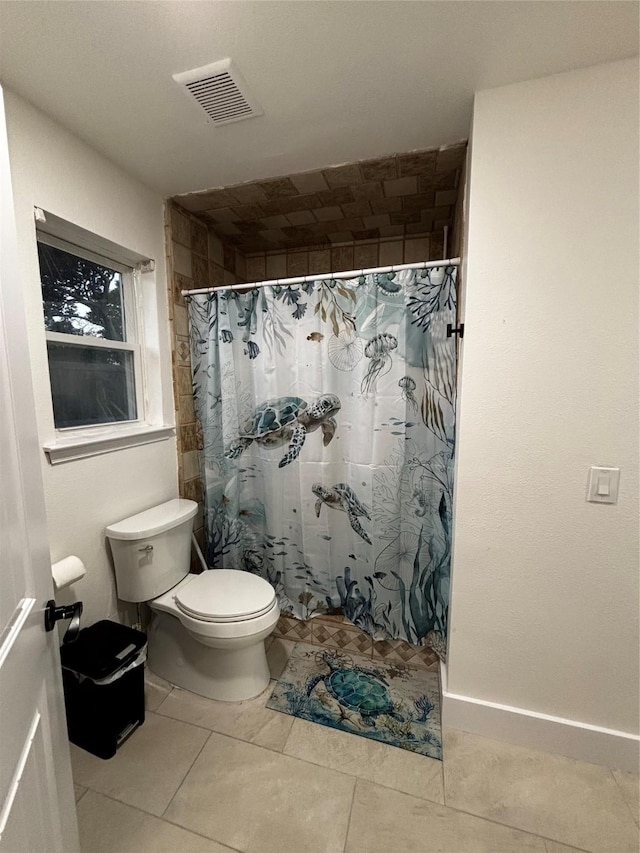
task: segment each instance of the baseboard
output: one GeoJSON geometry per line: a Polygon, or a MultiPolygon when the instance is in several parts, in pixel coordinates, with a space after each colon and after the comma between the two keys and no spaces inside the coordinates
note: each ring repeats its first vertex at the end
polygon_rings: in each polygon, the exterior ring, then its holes
{"type": "Polygon", "coordinates": [[[442,718],[444,726],[529,748],[562,755],[579,760],[637,773],[640,765],[640,736],[505,705],[448,692],[446,667],[441,664],[442,704],[442,718]]]}

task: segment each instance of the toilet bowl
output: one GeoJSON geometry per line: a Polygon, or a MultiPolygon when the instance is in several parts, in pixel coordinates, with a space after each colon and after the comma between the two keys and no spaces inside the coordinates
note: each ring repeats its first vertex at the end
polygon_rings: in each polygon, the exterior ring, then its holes
{"type": "Polygon", "coordinates": [[[155,614],[150,628],[148,659],[151,670],[167,680],[195,693],[219,700],[236,701],[257,696],[268,685],[270,677],[263,641],[274,631],[280,612],[273,588],[265,580],[245,572],[233,570],[212,570],[199,575],[189,575],[175,587],[148,603],[155,614]]]}
{"type": "Polygon", "coordinates": [[[197,504],[186,499],[175,499],[107,527],[106,532],[111,544],[116,572],[117,595],[123,600],[148,603],[153,614],[149,631],[148,662],[151,670],[175,685],[207,697],[227,701],[237,701],[254,697],[267,687],[270,677],[263,640],[274,630],[280,612],[274,589],[268,582],[247,572],[236,570],[216,569],[197,575],[189,574],[191,535],[197,504]]]}

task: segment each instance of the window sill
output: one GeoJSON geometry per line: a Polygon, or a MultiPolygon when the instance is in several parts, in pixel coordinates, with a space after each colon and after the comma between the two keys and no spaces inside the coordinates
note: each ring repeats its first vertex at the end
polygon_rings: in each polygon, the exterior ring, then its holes
{"type": "Polygon", "coordinates": [[[77,437],[61,438],[53,442],[43,445],[43,449],[49,461],[53,465],[86,458],[169,439],[176,433],[175,426],[154,426],[144,425],[120,430],[107,430],[84,437],[77,437]]]}

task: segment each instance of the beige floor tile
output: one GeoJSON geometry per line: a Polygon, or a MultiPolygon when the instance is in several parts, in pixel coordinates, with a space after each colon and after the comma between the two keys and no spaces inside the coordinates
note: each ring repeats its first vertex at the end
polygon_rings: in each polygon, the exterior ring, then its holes
{"type": "Polygon", "coordinates": [[[290,655],[295,645],[294,641],[284,639],[280,637],[275,637],[267,652],[267,657],[271,678],[277,680],[283,672],[290,655]]]}
{"type": "Polygon", "coordinates": [[[289,755],[391,788],[443,804],[442,762],[376,741],[296,718],[284,751],[289,755]]]}
{"type": "Polygon", "coordinates": [[[545,839],[545,845],[546,853],[581,853],[580,848],[570,847],[565,845],[558,842],[552,841],[545,839]]]}
{"type": "Polygon", "coordinates": [[[358,779],[356,789],[345,853],[546,853],[543,839],[432,803],[358,779]]]}
{"type": "Polygon", "coordinates": [[[147,711],[155,711],[173,689],[172,685],[164,679],[158,676],[147,668],[145,671],[144,681],[145,699],[145,707],[147,711]]]}
{"type": "Polygon", "coordinates": [[[251,743],[279,752],[283,751],[291,729],[293,719],[290,721],[280,719],[287,716],[278,712],[273,712],[275,716],[270,719],[251,739],[251,743]]]}
{"type": "Polygon", "coordinates": [[[606,768],[515,746],[452,730],[444,730],[444,745],[445,802],[449,806],[478,815],[570,845],[599,853],[638,853],[638,833],[623,797],[610,771],[606,768]]]}
{"type": "Polygon", "coordinates": [[[74,790],[75,802],[77,803],[87,790],[85,787],[78,785],[74,783],[74,790]]]}
{"type": "Polygon", "coordinates": [[[634,774],[617,770],[613,770],[613,774],[631,811],[633,818],[637,825],[640,825],[640,777],[634,774]]]}
{"type": "Polygon", "coordinates": [[[277,751],[282,751],[293,722],[293,718],[265,707],[273,689],[275,682],[271,682],[265,691],[256,698],[240,702],[224,702],[208,699],[184,690],[175,689],[159,708],[157,713],[217,732],[258,744],[277,751]]]}
{"type": "Polygon", "coordinates": [[[162,814],[208,737],[208,731],[149,712],[145,722],[120,749],[113,758],[104,761],[73,745],[71,751],[74,781],[79,784],[156,815],[162,814]]]}
{"type": "Polygon", "coordinates": [[[343,853],[355,779],[351,777],[212,732],[208,742],[166,811],[166,818],[246,853],[343,853]]]}
{"type": "Polygon", "coordinates": [[[182,853],[230,853],[230,848],[181,828],[97,793],[89,791],[77,808],[81,853],[175,853],[178,849],[182,853]]]}

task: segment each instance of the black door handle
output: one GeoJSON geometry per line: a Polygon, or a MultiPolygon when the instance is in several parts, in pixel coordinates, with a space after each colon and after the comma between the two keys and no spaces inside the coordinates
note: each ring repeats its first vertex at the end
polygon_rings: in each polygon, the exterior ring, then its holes
{"type": "Polygon", "coordinates": [[[46,603],[44,616],[45,630],[48,632],[52,631],[57,621],[64,619],[70,619],[71,621],[63,639],[63,643],[69,643],[76,640],[80,630],[80,618],[83,608],[83,602],[76,602],[70,605],[56,607],[55,600],[50,600],[46,603]]]}

